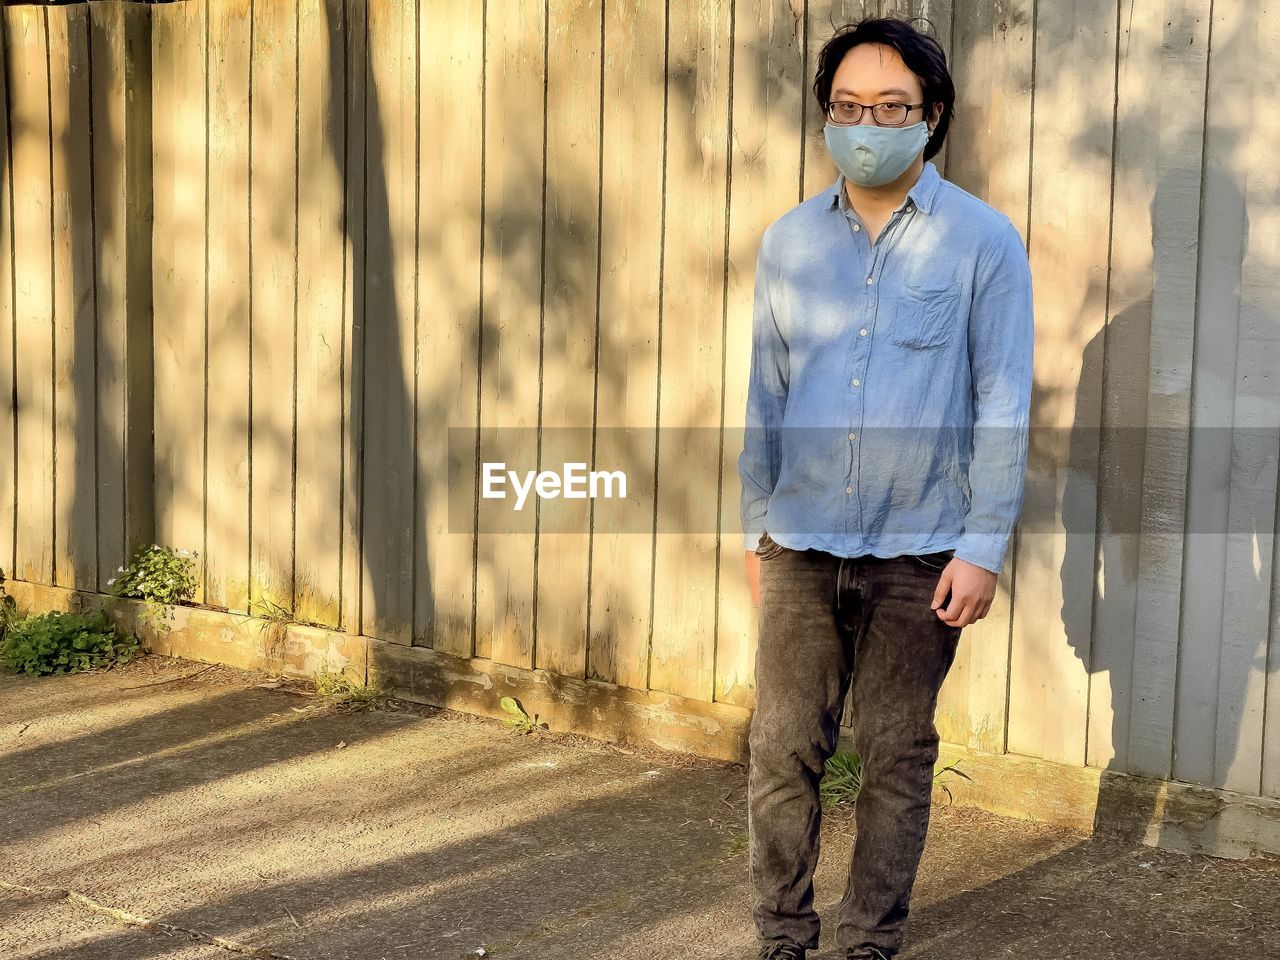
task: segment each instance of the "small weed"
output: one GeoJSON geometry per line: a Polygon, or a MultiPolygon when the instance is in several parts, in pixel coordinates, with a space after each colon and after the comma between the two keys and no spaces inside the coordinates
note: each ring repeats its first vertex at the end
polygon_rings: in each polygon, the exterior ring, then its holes
{"type": "Polygon", "coordinates": [[[259,600],[250,604],[248,613],[261,619],[282,622],[291,622],[295,619],[291,611],[264,596],[259,600]]]}
{"type": "Polygon", "coordinates": [[[726,842],[723,848],[723,852],[725,856],[730,857],[735,856],[745,851],[749,848],[749,834],[745,831],[735,831],[726,842]]]}
{"type": "Polygon", "coordinates": [[[103,610],[96,610],[86,613],[50,612],[31,616],[12,622],[6,630],[3,642],[4,659],[9,666],[30,675],[59,674],[86,670],[118,662],[123,663],[135,659],[141,649],[136,637],[120,637],[103,610]]]}
{"type": "Polygon", "coordinates": [[[548,729],[548,725],[544,722],[539,722],[536,715],[530,716],[518,702],[517,700],[511,697],[503,697],[500,701],[500,708],[511,716],[500,719],[509,732],[523,735],[530,733],[537,729],[548,729]]]}
{"type": "Polygon", "coordinates": [[[855,752],[838,750],[826,762],[824,775],[820,783],[819,790],[820,800],[823,806],[854,802],[861,787],[861,759],[855,752]]]}
{"type": "Polygon", "coordinates": [[[3,569],[0,569],[0,645],[2,645],[9,627],[19,619],[16,603],[15,599],[7,593],[5,587],[6,579],[3,569]]]}
{"type": "Polygon", "coordinates": [[[108,584],[111,594],[119,597],[142,600],[145,604],[141,619],[159,633],[170,629],[168,621],[173,619],[172,606],[192,600],[196,587],[196,575],[194,559],[199,553],[152,544],[137,551],[127,566],[118,567],[119,575],[110,579],[108,584]]]}
{"type": "Polygon", "coordinates": [[[343,675],[318,671],[315,675],[316,694],[338,705],[363,708],[375,706],[387,698],[383,691],[365,684],[357,682],[343,675]]]}
{"type": "MultiPolygon", "coordinates": [[[[838,750],[827,761],[824,775],[819,787],[820,799],[824,806],[843,803],[854,803],[861,788],[862,774],[860,757],[855,752],[838,750]]],[[[971,778],[958,768],[959,761],[955,761],[935,772],[935,781],[940,781],[939,786],[946,792],[949,799],[953,799],[950,789],[943,778],[950,774],[954,774],[972,782],[971,778]]]]}
{"type": "Polygon", "coordinates": [[[969,782],[973,782],[972,778],[958,768],[959,760],[956,760],[936,772],[935,777],[935,781],[939,781],[938,785],[947,794],[949,802],[953,802],[954,798],[945,780],[941,779],[950,774],[954,774],[961,777],[969,782]]]}

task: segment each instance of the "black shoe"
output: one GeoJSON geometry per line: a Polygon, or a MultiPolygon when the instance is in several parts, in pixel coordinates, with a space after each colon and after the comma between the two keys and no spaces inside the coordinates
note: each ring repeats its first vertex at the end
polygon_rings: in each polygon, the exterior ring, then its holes
{"type": "Polygon", "coordinates": [[[760,948],[758,955],[758,960],[805,960],[806,948],[802,945],[790,939],[776,939],[765,942],[760,948]]]}
{"type": "Polygon", "coordinates": [[[870,945],[853,948],[846,948],[844,956],[844,960],[891,960],[891,956],[878,948],[870,945]]]}

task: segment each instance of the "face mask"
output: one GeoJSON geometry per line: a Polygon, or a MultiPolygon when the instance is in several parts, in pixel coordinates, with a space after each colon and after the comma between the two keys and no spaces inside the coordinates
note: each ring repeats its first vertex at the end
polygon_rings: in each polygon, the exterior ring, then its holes
{"type": "Polygon", "coordinates": [[[872,187],[883,185],[896,179],[908,168],[927,143],[930,135],[927,123],[922,121],[913,125],[894,127],[860,124],[844,126],[827,123],[824,128],[824,135],[829,150],[836,164],[846,178],[858,185],[872,187]]]}

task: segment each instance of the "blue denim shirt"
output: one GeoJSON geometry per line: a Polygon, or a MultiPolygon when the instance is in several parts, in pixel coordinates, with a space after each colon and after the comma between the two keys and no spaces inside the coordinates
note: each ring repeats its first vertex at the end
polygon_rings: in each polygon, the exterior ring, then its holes
{"type": "Polygon", "coordinates": [[[760,243],[755,281],[752,354],[743,449],[739,461],[741,516],[747,550],[755,549],[762,531],[784,547],[821,550],[840,556],[921,554],[953,549],[956,556],[999,574],[1023,498],[1033,366],[1033,309],[1031,275],[1026,248],[1008,216],[942,177],[930,160],[873,244],[845,196],[843,175],[825,191],[800,203],[768,226],[760,243]]]}

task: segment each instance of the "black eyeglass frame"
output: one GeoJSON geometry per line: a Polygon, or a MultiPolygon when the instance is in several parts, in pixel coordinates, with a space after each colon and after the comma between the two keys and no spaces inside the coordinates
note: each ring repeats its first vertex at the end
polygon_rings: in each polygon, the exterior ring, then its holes
{"type": "Polygon", "coordinates": [[[905,125],[912,110],[927,106],[927,101],[916,104],[900,104],[896,101],[888,101],[882,104],[865,105],[853,100],[833,100],[828,102],[825,112],[827,119],[832,123],[839,126],[845,126],[858,125],[861,121],[862,117],[867,110],[871,110],[873,121],[880,126],[900,126],[905,125]],[[901,105],[907,107],[907,112],[902,121],[895,123],[882,123],[875,117],[875,108],[887,104],[901,105]],[[852,104],[860,108],[856,119],[851,123],[843,123],[836,120],[832,115],[832,108],[838,104],[852,104]]]}

